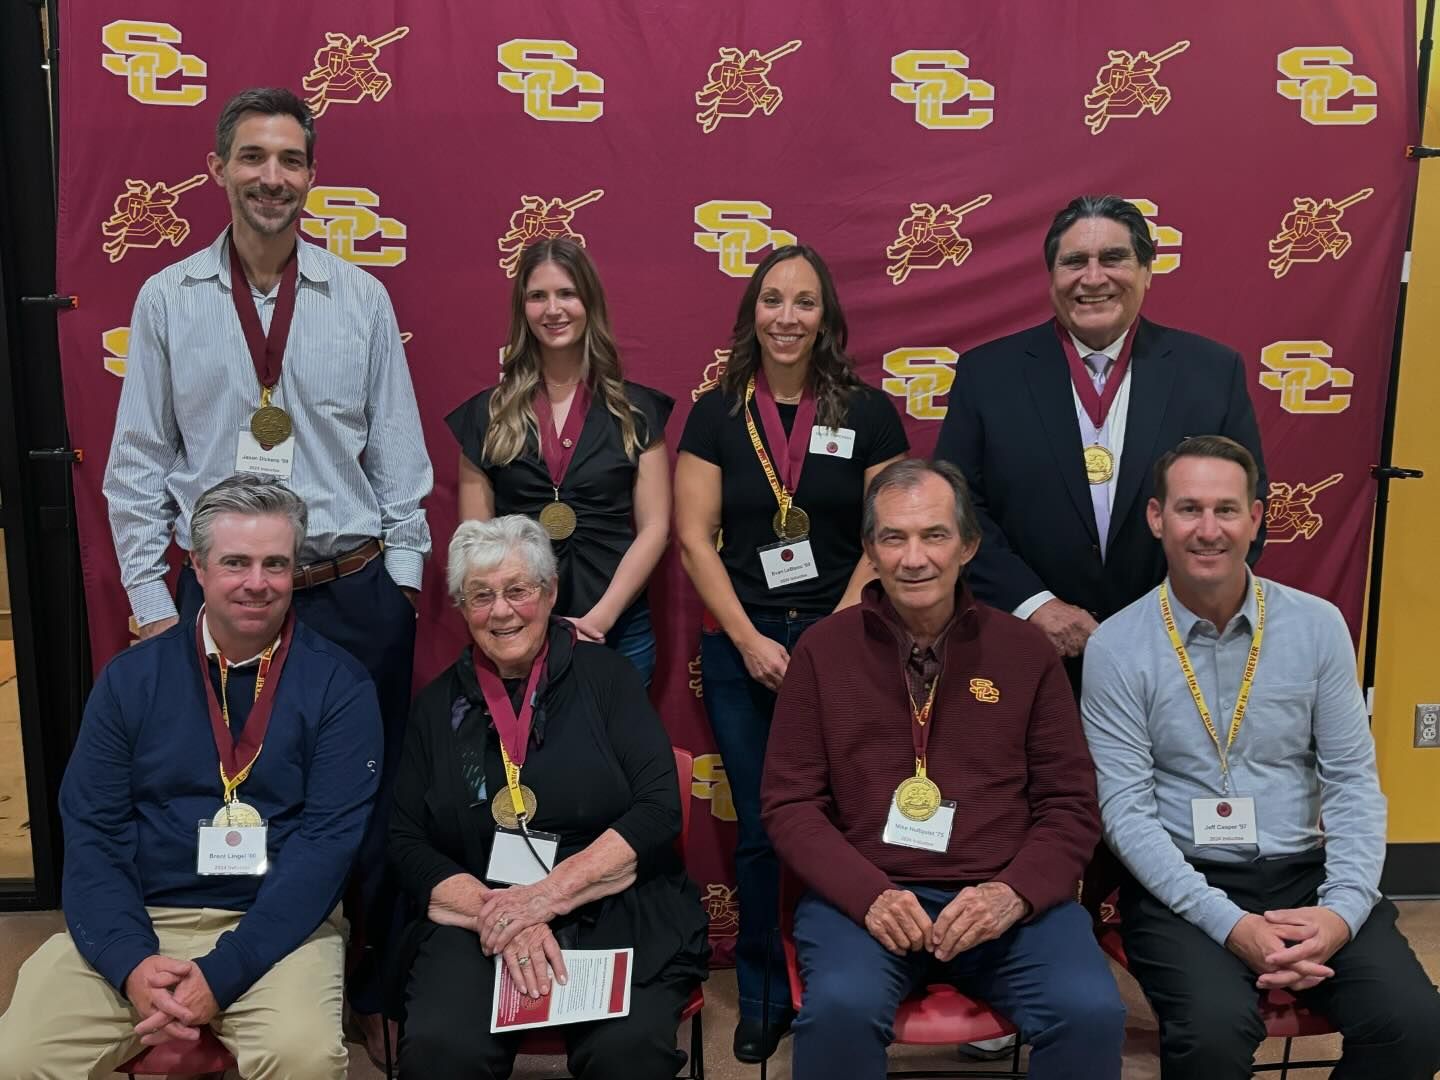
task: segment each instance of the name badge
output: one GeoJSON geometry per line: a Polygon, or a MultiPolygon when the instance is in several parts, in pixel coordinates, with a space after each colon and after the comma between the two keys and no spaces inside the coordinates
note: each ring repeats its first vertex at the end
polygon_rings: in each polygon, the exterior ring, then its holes
{"type": "Polygon", "coordinates": [[[1192,817],[1195,845],[1258,845],[1258,839],[1253,797],[1231,797],[1227,798],[1192,798],[1192,817]]]}
{"type": "Polygon", "coordinates": [[[559,835],[530,830],[526,833],[513,829],[497,826],[495,830],[488,867],[485,876],[486,881],[499,884],[530,885],[540,881],[553,869],[559,841],[559,835]]]}
{"type": "Polygon", "coordinates": [[[780,542],[758,550],[766,578],[768,588],[774,589],[819,577],[811,545],[808,539],[789,542],[780,542]]]}
{"type": "Polygon", "coordinates": [[[891,845],[943,853],[947,851],[957,802],[943,799],[939,808],[928,820],[916,821],[906,817],[891,798],[886,824],[882,836],[883,842],[891,845]]]}
{"type": "Polygon", "coordinates": [[[264,875],[268,868],[267,841],[268,826],[264,824],[256,826],[215,826],[203,819],[198,826],[197,855],[197,875],[208,876],[264,875]]]}
{"type": "Polygon", "coordinates": [[[294,435],[268,450],[264,449],[247,427],[240,429],[235,464],[235,472],[274,477],[287,481],[292,474],[295,446],[294,435]]]}
{"type": "Polygon", "coordinates": [[[846,459],[852,459],[856,432],[852,429],[814,426],[812,430],[809,448],[809,453],[846,459]]]}

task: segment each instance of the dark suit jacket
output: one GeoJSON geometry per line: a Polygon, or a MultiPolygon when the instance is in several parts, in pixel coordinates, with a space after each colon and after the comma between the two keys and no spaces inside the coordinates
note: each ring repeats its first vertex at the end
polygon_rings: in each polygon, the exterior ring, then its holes
{"type": "MultiPolygon", "coordinates": [[[[1243,363],[1237,352],[1211,340],[1140,319],[1132,352],[1128,414],[1104,562],[1081,453],[1082,446],[1068,366],[1052,321],[978,347],[960,358],[935,456],[959,465],[968,480],[983,531],[981,546],[967,573],[975,596],[1008,612],[1043,589],[1103,620],[1163,581],[1166,559],[1145,522],[1155,460],[1189,435],[1222,434],[1248,447],[1260,468],[1259,496],[1266,492],[1266,471],[1243,363]]],[[[1263,543],[1263,530],[1249,554],[1253,566],[1263,543]]]]}

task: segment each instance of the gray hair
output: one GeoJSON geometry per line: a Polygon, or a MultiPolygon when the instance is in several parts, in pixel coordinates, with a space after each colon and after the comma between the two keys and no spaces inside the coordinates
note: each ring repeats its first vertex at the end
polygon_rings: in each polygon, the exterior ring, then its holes
{"type": "Polygon", "coordinates": [[[1155,255],[1155,244],[1151,238],[1148,223],[1137,207],[1116,195],[1079,195],[1055,216],[1044,240],[1044,252],[1047,268],[1053,271],[1061,236],[1080,220],[1090,218],[1103,218],[1115,221],[1125,226],[1130,234],[1133,252],[1142,267],[1150,267],[1155,255]]]}
{"type": "Polygon", "coordinates": [[[557,578],[557,566],[549,536],[534,519],[518,514],[511,514],[484,521],[474,520],[461,522],[448,545],[447,586],[453,601],[458,605],[463,597],[465,579],[472,573],[492,570],[514,553],[521,557],[534,580],[551,590],[557,578]]]}
{"type": "Polygon", "coordinates": [[[193,510],[190,523],[192,556],[197,565],[206,566],[213,543],[212,533],[215,520],[223,514],[232,513],[248,516],[277,515],[288,518],[294,533],[294,556],[297,560],[307,532],[308,514],[305,502],[277,478],[242,473],[233,475],[211,487],[201,495],[193,510]]]}
{"type": "Polygon", "coordinates": [[[253,113],[265,116],[287,115],[295,119],[304,133],[307,165],[313,165],[316,134],[312,112],[307,104],[291,91],[285,88],[257,87],[242,91],[230,99],[221,112],[216,129],[216,154],[224,161],[228,162],[233,144],[235,130],[245,115],[253,113]]]}
{"type": "Polygon", "coordinates": [[[905,458],[887,465],[871,482],[864,497],[862,523],[862,538],[867,543],[874,542],[878,526],[876,504],[879,495],[888,490],[912,490],[919,486],[927,476],[938,475],[948,483],[954,495],[956,528],[962,542],[969,543],[980,539],[981,531],[964,475],[954,464],[944,461],[935,461],[919,458],[905,458]]]}

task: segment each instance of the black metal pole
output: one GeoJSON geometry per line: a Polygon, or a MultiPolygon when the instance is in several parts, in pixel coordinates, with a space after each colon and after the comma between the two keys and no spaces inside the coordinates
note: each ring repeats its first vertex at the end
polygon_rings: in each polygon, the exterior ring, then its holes
{"type": "MultiPolygon", "coordinates": [[[[1392,461],[1408,284],[1401,281],[1381,438],[1379,461],[1374,473],[1377,482],[1366,619],[1366,634],[1362,668],[1362,683],[1369,702],[1375,680],[1390,483],[1397,475],[1392,461]]],[[[1418,60],[1418,104],[1419,128],[1423,142],[1436,8],[1436,0],[1427,0],[1419,37],[1418,60]]],[[[1405,248],[1408,257],[1413,243],[1415,208],[1412,204],[1405,248]]]]}

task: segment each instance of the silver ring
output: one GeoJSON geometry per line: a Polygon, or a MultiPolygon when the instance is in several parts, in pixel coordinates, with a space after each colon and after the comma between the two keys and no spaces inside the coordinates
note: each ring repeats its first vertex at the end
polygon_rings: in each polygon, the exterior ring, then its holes
{"type": "Polygon", "coordinates": [[[517,966],[523,967],[528,965],[530,962],[530,957],[527,955],[518,957],[517,962],[517,966]]]}

